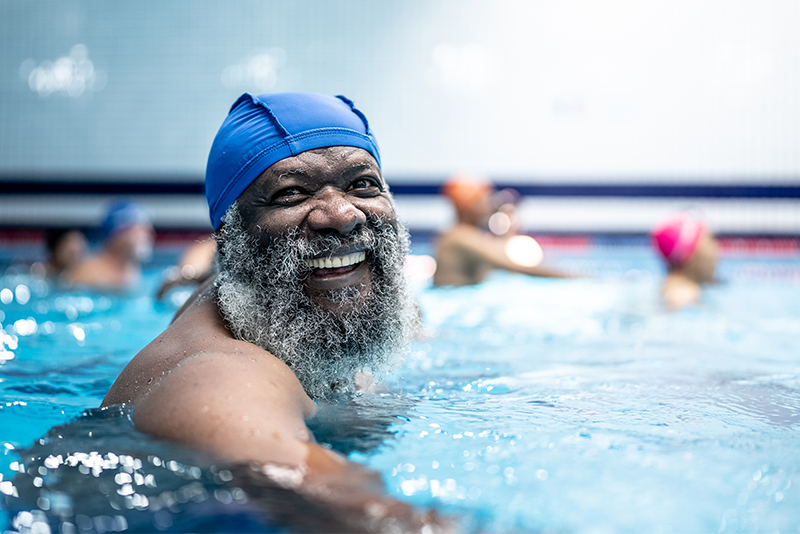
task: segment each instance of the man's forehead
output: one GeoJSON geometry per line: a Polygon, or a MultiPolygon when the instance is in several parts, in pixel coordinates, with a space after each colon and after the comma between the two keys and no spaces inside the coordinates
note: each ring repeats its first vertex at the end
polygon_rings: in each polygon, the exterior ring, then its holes
{"type": "Polygon", "coordinates": [[[279,161],[272,165],[262,174],[261,178],[280,179],[288,178],[297,175],[304,175],[313,176],[334,173],[353,173],[359,171],[373,171],[380,174],[380,167],[371,154],[365,150],[356,147],[342,146],[337,146],[306,151],[299,154],[279,161]]]}

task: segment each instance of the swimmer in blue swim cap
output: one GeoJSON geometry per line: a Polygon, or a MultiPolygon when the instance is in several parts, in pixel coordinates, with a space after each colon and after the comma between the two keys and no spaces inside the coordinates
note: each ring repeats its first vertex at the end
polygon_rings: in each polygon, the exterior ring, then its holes
{"type": "Polygon", "coordinates": [[[233,104],[212,145],[206,172],[206,194],[217,243],[219,274],[203,283],[177,314],[169,328],[130,362],[110,389],[102,404],[128,403],[133,406],[133,422],[142,431],[205,449],[228,461],[255,464],[280,483],[351,517],[353,531],[393,529],[407,532],[438,528],[439,521],[385,495],[372,472],[317,444],[304,421],[314,413],[315,401],[337,392],[359,390],[366,369],[378,376],[401,354],[415,327],[416,310],[402,274],[409,236],[397,218],[393,199],[382,175],[378,144],[365,115],[346,98],[307,93],[281,93],[256,96],[244,94],[233,104]]]}
{"type": "Polygon", "coordinates": [[[146,211],[137,203],[127,200],[119,200],[108,205],[98,232],[103,245],[98,253],[86,259],[64,274],[65,281],[70,285],[105,290],[122,290],[131,289],[137,285],[141,278],[141,266],[151,258],[154,238],[154,230],[146,211]]]}

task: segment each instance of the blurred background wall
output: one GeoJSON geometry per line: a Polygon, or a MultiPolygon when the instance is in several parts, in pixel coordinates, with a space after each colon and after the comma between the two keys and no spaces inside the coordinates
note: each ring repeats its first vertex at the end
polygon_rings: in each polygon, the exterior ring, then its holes
{"type": "Polygon", "coordinates": [[[368,116],[381,144],[385,175],[395,191],[400,213],[415,231],[437,231],[453,219],[449,206],[436,194],[441,181],[454,172],[482,173],[525,194],[520,213],[523,229],[533,232],[645,233],[664,214],[687,207],[699,209],[720,234],[800,235],[800,3],[793,0],[664,1],[616,0],[529,1],[495,0],[325,0],[212,2],[191,0],[121,2],[62,0],[0,0],[0,225],[8,228],[94,224],[108,198],[124,196],[144,202],[159,228],[209,229],[202,185],[208,149],[231,104],[242,92],[307,91],[347,95],[368,116]]]}

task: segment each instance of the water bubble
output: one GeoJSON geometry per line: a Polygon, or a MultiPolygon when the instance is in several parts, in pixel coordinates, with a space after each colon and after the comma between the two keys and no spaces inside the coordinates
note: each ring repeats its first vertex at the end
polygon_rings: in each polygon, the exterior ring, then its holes
{"type": "Polygon", "coordinates": [[[82,342],[85,340],[86,334],[84,329],[82,325],[70,324],[67,328],[69,332],[73,335],[78,342],[82,342]]]}
{"type": "Polygon", "coordinates": [[[404,495],[409,496],[413,495],[416,491],[416,486],[413,480],[407,480],[400,483],[400,488],[404,495]]]}
{"type": "Polygon", "coordinates": [[[30,298],[31,294],[30,290],[27,286],[23,284],[19,284],[15,289],[15,295],[16,299],[19,304],[23,305],[27,304],[30,298]]]}
{"type": "Polygon", "coordinates": [[[132,499],[133,497],[132,503],[134,507],[139,510],[146,509],[149,505],[149,500],[147,496],[140,494],[133,494],[132,499]]]}
{"type": "Polygon", "coordinates": [[[12,522],[12,524],[16,529],[21,530],[21,527],[25,528],[29,528],[33,523],[33,517],[32,513],[27,511],[23,511],[18,514],[17,515],[12,522]]]}
{"type": "Polygon", "coordinates": [[[0,301],[4,304],[10,304],[13,300],[13,293],[10,289],[6,288],[5,288],[1,290],[0,291],[0,301]]]}
{"type": "Polygon", "coordinates": [[[230,504],[233,500],[231,493],[229,491],[222,489],[216,489],[214,492],[214,497],[219,501],[224,504],[230,504]]]}
{"type": "Polygon", "coordinates": [[[35,319],[30,317],[26,319],[21,319],[16,321],[13,326],[16,333],[21,336],[26,336],[34,334],[37,330],[38,326],[35,319]]]}
{"type": "Polygon", "coordinates": [[[0,482],[0,493],[2,493],[6,495],[12,495],[15,490],[14,484],[10,480],[8,481],[4,481],[0,482]]]}
{"type": "Polygon", "coordinates": [[[54,456],[50,455],[43,462],[45,468],[50,469],[57,469],[63,462],[62,455],[54,456]]]}

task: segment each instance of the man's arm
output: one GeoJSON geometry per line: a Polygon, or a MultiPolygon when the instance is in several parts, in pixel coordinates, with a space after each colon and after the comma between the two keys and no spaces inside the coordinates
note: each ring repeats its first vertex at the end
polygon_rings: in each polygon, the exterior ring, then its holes
{"type": "Polygon", "coordinates": [[[158,386],[134,405],[133,420],[139,430],[207,450],[229,462],[259,464],[266,475],[304,495],[359,519],[365,525],[375,525],[388,521],[403,525],[403,530],[417,531],[428,525],[435,526],[440,524],[433,516],[417,514],[409,505],[386,496],[378,474],[316,444],[304,420],[313,413],[314,406],[289,368],[269,354],[254,357],[248,354],[211,354],[199,355],[185,360],[165,377],[158,386]]]}
{"type": "Polygon", "coordinates": [[[515,238],[503,238],[492,235],[473,227],[462,226],[457,232],[451,236],[451,246],[456,246],[463,252],[488,264],[497,269],[502,269],[512,272],[541,277],[564,278],[570,278],[566,274],[537,265],[525,265],[515,260],[509,255],[508,246],[510,240],[515,238]]]}

